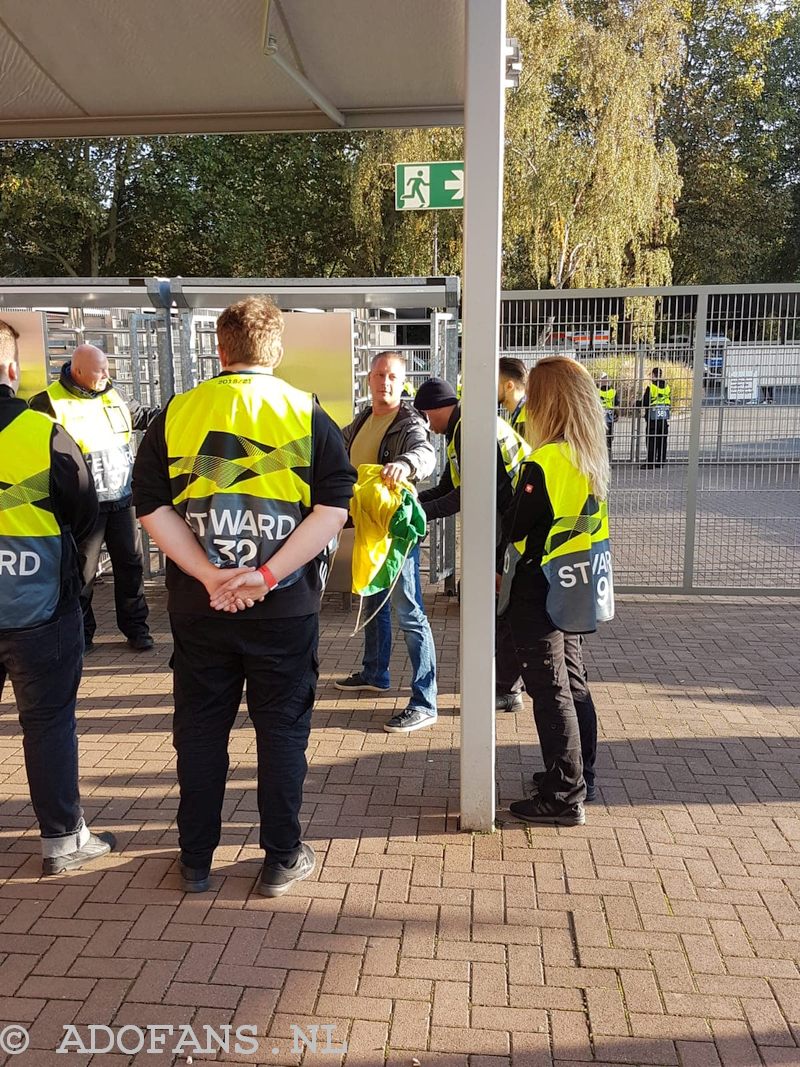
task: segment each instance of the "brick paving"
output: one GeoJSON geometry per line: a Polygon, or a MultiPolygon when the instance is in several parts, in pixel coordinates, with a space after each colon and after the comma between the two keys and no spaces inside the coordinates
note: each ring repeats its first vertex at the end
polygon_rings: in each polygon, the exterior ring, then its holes
{"type": "MultiPolygon", "coordinates": [[[[336,601],[326,607],[321,648],[322,675],[311,745],[305,816],[319,862],[314,877],[277,902],[252,893],[261,858],[257,846],[253,735],[243,715],[233,733],[223,843],[217,854],[211,894],[185,896],[178,887],[174,818],[177,802],[170,734],[169,650],[161,589],[149,591],[159,643],[155,654],[130,654],[111,628],[108,583],[99,588],[101,648],[87,661],[80,701],[82,782],[86,811],[97,827],[116,831],[121,850],[93,870],[44,881],[25,783],[20,740],[9,692],[0,710],[0,774],[3,783],[0,867],[0,1028],[19,1022],[30,1031],[29,1051],[5,1061],[25,1067],[74,1062],[116,1065],[187,1062],[187,1055],[55,1053],[67,1026],[124,1025],[258,1026],[258,1051],[219,1053],[228,1064],[460,1067],[632,1067],[798,1067],[800,1061],[800,736],[797,602],[778,598],[740,599],[621,598],[618,618],[588,642],[588,660],[601,722],[598,803],[590,807],[585,828],[524,828],[502,812],[539,766],[530,712],[498,716],[499,832],[489,836],[458,832],[458,605],[438,596],[430,605],[440,656],[441,713],[436,727],[403,738],[383,733],[382,723],[407,700],[407,691],[353,697],[334,690],[330,681],[358,663],[361,642],[336,601]],[[317,1052],[293,1053],[293,1025],[310,1035],[314,1026],[331,1025],[330,1046],[349,1049],[324,1053],[325,1030],[317,1052]]],[[[395,653],[398,679],[406,662],[402,647],[395,653]]]]}

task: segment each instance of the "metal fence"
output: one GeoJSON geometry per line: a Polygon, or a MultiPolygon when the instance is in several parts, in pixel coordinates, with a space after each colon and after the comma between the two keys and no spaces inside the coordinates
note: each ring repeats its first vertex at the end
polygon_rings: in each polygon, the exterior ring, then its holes
{"type": "Polygon", "coordinates": [[[800,588],[800,285],[503,293],[500,354],[520,357],[528,366],[547,355],[564,354],[584,362],[595,376],[605,372],[617,391],[618,417],[613,429],[610,510],[617,582],[622,589],[709,592],[797,592],[800,588]],[[653,368],[659,367],[672,389],[672,407],[664,466],[648,465],[646,418],[640,402],[653,368]]]}
{"type": "MultiPolygon", "coordinates": [[[[147,406],[162,406],[174,392],[181,392],[218,372],[215,325],[219,312],[231,302],[253,292],[272,296],[284,310],[318,311],[348,309],[353,311],[353,388],[356,407],[368,400],[367,376],[371,357],[379,351],[402,351],[407,359],[409,380],[413,388],[432,375],[444,376],[455,382],[457,373],[458,278],[412,278],[408,279],[326,279],[322,280],[226,279],[89,279],[70,281],[55,279],[7,279],[0,282],[0,304],[9,310],[39,310],[45,315],[49,381],[57,378],[62,365],[77,345],[86,342],[98,345],[108,354],[112,378],[122,391],[147,406]],[[114,306],[115,298],[129,306],[114,306]]],[[[452,587],[455,568],[455,528],[453,520],[432,524],[427,556],[431,583],[446,579],[452,587]]],[[[164,558],[145,538],[145,570],[148,578],[163,574],[164,558]]],[[[439,449],[439,468],[444,461],[443,448],[439,449]]]]}

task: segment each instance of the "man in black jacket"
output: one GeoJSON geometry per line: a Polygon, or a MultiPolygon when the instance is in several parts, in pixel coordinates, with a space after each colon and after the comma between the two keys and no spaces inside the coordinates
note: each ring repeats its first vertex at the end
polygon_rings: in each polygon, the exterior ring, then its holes
{"type": "MultiPolygon", "coordinates": [[[[411,404],[402,399],[405,377],[405,361],[399,353],[381,353],[373,359],[368,381],[372,402],[343,432],[351,463],[357,468],[362,464],[382,464],[382,478],[391,487],[404,480],[414,482],[424,479],[434,471],[436,459],[426,423],[411,404]]],[[[437,714],[436,660],[434,642],[422,599],[419,568],[419,546],[409,554],[390,598],[406,643],[412,668],[411,698],[407,707],[388,721],[383,728],[389,733],[407,733],[434,724],[437,714]]],[[[392,646],[392,628],[390,604],[382,593],[365,600],[363,608],[367,618],[362,669],[334,684],[342,691],[384,691],[390,688],[389,666],[392,646]]]]}
{"type": "Polygon", "coordinates": [[[109,375],[108,359],[101,349],[84,343],[76,348],[69,362],[63,365],[59,379],[30,400],[30,406],[64,426],[80,447],[93,476],[100,507],[98,519],[93,528],[79,544],[83,577],[81,597],[86,653],[92,652],[96,623],[92,607],[93,587],[103,543],[107,546],[113,572],[117,624],[133,650],[146,651],[154,646],[148,624],[148,609],[144,594],[142,542],[131,502],[131,475],[133,464],[132,431],[145,429],[159,413],[159,408],[144,408],[137,400],[123,398],[114,387],[109,375]]]}
{"type": "Polygon", "coordinates": [[[315,869],[314,849],[301,839],[300,811],[307,768],[306,754],[318,676],[318,618],[322,588],[321,554],[344,525],[355,478],[338,428],[310,394],[293,388],[272,373],[282,356],[283,315],[269,300],[251,296],[227,308],[216,322],[221,373],[173,399],[148,430],[137,455],[133,483],[135,506],[144,527],[167,556],[167,607],[174,641],[173,670],[175,705],[173,732],[181,797],[177,813],[183,888],[193,893],[208,890],[212,857],[221,837],[224,794],[229,765],[228,742],[246,684],[249,715],[256,733],[260,843],[266,855],[257,891],[269,897],[280,896],[315,869]],[[242,614],[220,614],[235,607],[238,584],[242,583],[242,614]],[[234,585],[230,602],[221,587],[234,585]]]}
{"type": "Polygon", "coordinates": [[[83,643],[79,597],[81,577],[75,541],[87,536],[97,520],[97,498],[92,480],[79,448],[64,430],[28,408],[15,394],[19,383],[17,335],[7,323],[0,321],[0,698],[7,675],[13,686],[22,731],[26,771],[32,804],[40,829],[45,876],[79,868],[110,851],[115,842],[112,834],[93,835],[84,822],[78,786],[78,745],[75,716],[76,698],[82,667],[83,643]]]}
{"type": "MultiPolygon", "coordinates": [[[[423,383],[418,390],[414,402],[415,406],[426,414],[432,430],[446,437],[448,462],[437,486],[424,491],[419,498],[429,520],[451,516],[460,511],[461,459],[461,411],[456,392],[449,382],[433,377],[423,383]]],[[[531,450],[507,422],[497,418],[496,506],[499,517],[509,506],[513,496],[516,477],[521,461],[531,450]]],[[[501,615],[497,624],[496,657],[496,709],[513,713],[523,709],[522,686],[507,624],[501,615]]],[[[500,524],[498,520],[497,570],[502,571],[503,549],[499,540],[500,524]]]]}

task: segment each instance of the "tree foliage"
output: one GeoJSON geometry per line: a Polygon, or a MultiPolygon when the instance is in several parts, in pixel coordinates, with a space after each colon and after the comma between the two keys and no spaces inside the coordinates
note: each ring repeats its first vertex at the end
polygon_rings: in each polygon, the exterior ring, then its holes
{"type": "Polygon", "coordinates": [[[508,98],[507,120],[505,269],[509,286],[525,287],[606,286],[628,283],[663,283],[670,280],[669,242],[674,230],[674,203],[681,189],[673,147],[658,137],[664,87],[679,63],[679,27],[669,0],[633,0],[631,4],[566,2],[526,3],[519,0],[510,6],[511,28],[520,41],[526,61],[519,90],[508,98]]]}
{"type": "MultiPolygon", "coordinates": [[[[524,63],[520,88],[507,96],[503,281],[507,288],[609,286],[630,283],[771,281],[800,277],[800,0],[509,0],[509,32],[521,41],[524,63]]],[[[449,129],[254,136],[133,138],[0,143],[0,272],[7,275],[384,276],[433,273],[436,242],[439,273],[461,273],[462,212],[397,212],[394,207],[394,163],[463,158],[462,130],[449,129]]]]}
{"type": "Polygon", "coordinates": [[[798,76],[797,16],[783,0],[682,0],[679,8],[683,21],[683,60],[680,75],[671,83],[663,131],[675,144],[685,189],[678,205],[679,234],[674,244],[674,274],[678,282],[740,282],[781,280],[790,245],[797,245],[790,232],[797,181],[785,152],[784,129],[796,120],[798,76]],[[787,89],[792,80],[795,92],[792,99],[787,89]]]}

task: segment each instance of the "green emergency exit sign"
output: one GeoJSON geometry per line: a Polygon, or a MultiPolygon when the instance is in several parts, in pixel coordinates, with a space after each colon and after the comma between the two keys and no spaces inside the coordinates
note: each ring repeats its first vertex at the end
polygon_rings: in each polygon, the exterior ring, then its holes
{"type": "Polygon", "coordinates": [[[395,165],[395,176],[396,180],[395,195],[396,209],[400,211],[413,210],[439,210],[462,208],[464,203],[464,161],[447,161],[442,162],[404,163],[395,165]]]}

